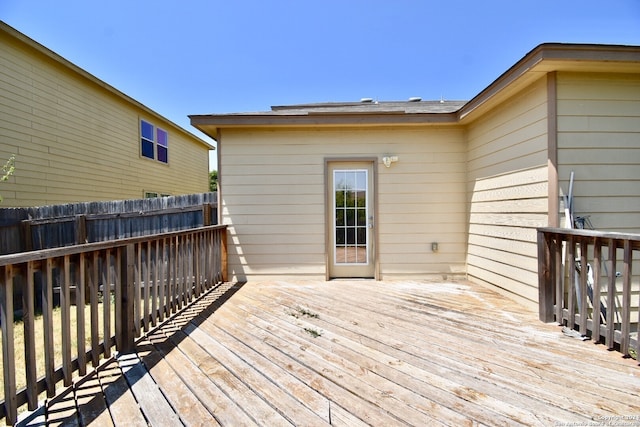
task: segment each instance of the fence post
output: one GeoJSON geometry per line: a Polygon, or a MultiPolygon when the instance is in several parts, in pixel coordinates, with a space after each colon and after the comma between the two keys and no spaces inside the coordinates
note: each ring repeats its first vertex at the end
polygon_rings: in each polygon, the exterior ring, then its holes
{"type": "Polygon", "coordinates": [[[211,220],[212,214],[211,216],[212,207],[210,203],[203,203],[202,207],[203,215],[203,226],[207,226],[212,225],[211,220]]]}
{"type": "Polygon", "coordinates": [[[549,241],[542,230],[537,230],[538,264],[539,312],[539,319],[546,323],[554,321],[554,304],[553,279],[550,267],[550,248],[549,241]]]}
{"type": "Polygon", "coordinates": [[[31,220],[23,220],[21,224],[21,229],[22,239],[21,250],[26,252],[27,251],[31,251],[33,248],[32,232],[31,225],[31,220]]]}
{"type": "Polygon", "coordinates": [[[120,313],[120,319],[116,319],[122,324],[119,330],[121,334],[120,340],[121,348],[117,349],[122,353],[132,352],[134,348],[135,333],[134,314],[135,295],[134,291],[135,281],[135,244],[126,244],[122,249],[123,251],[120,262],[121,276],[120,304],[121,308],[120,313]]]}
{"type": "Polygon", "coordinates": [[[74,238],[76,244],[83,244],[87,243],[86,215],[81,214],[75,216],[74,225],[74,234],[75,234],[74,238]]]}

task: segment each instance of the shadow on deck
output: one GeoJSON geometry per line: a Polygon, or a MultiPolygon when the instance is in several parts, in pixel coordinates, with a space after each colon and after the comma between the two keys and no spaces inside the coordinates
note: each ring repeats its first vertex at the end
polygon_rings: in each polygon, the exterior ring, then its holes
{"type": "Polygon", "coordinates": [[[389,281],[362,281],[318,282],[253,282],[246,284],[224,284],[212,290],[141,339],[136,352],[111,359],[46,404],[44,408],[22,420],[21,425],[199,425],[498,425],[552,425],[564,422],[603,422],[609,420],[640,423],[640,372],[636,360],[622,358],[619,353],[606,351],[604,346],[565,337],[559,326],[538,322],[536,314],[483,287],[467,282],[389,281]]]}

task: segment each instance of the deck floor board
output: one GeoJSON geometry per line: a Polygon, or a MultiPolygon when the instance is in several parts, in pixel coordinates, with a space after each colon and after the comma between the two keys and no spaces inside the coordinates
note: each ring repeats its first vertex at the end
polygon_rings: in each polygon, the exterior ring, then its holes
{"type": "Polygon", "coordinates": [[[389,281],[346,280],[342,281],[278,281],[220,285],[140,339],[136,354],[115,357],[56,397],[38,417],[59,425],[169,425],[360,426],[421,426],[428,425],[545,426],[565,423],[640,422],[640,365],[601,345],[568,338],[557,325],[540,323],[535,314],[487,288],[467,282],[389,281]]]}

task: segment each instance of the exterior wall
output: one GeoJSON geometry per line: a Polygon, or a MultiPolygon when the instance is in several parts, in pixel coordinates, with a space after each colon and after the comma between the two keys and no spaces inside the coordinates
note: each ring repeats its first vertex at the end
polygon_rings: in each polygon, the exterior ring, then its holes
{"type": "Polygon", "coordinates": [[[439,276],[464,273],[466,230],[465,168],[466,150],[462,130],[451,128],[378,129],[369,130],[345,129],[224,131],[218,147],[221,158],[220,182],[222,223],[230,225],[229,274],[235,279],[273,278],[291,276],[324,279],[326,274],[325,213],[325,158],[378,158],[377,170],[378,190],[377,197],[378,213],[375,221],[379,238],[378,252],[381,278],[439,276]],[[387,169],[380,160],[385,154],[397,155],[400,160],[387,169]],[[431,242],[439,242],[439,252],[431,253],[431,242]]]}
{"type": "Polygon", "coordinates": [[[548,143],[547,100],[546,79],[542,78],[468,126],[467,137],[469,146],[468,157],[468,191],[470,204],[467,270],[470,280],[489,285],[522,303],[532,306],[538,302],[536,228],[548,225],[548,143]]]}
{"type": "Polygon", "coordinates": [[[87,78],[58,61],[0,30],[0,160],[3,164],[10,155],[16,154],[15,176],[0,185],[0,193],[5,198],[1,207],[46,205],[82,201],[140,198],[147,192],[175,195],[208,191],[208,147],[200,140],[135,103],[131,102],[100,85],[99,81],[87,78]],[[139,122],[142,118],[169,132],[169,165],[140,157],[139,122]]]}
{"type": "MultiPolygon", "coordinates": [[[[558,164],[561,192],[567,191],[570,174],[574,170],[574,216],[587,216],[595,229],[602,231],[611,231],[631,233],[640,233],[640,75],[558,73],[558,164]]],[[[637,321],[639,310],[638,305],[640,290],[640,259],[635,258],[632,262],[631,322],[637,321]]],[[[616,271],[623,272],[623,250],[618,248],[616,271]]],[[[617,283],[618,297],[621,301],[622,283],[619,279],[617,283]]],[[[602,259],[608,259],[609,255],[605,249],[602,259]]],[[[603,269],[603,277],[608,272],[603,269]]]]}
{"type": "Polygon", "coordinates": [[[580,216],[589,215],[593,225],[597,230],[640,233],[640,75],[558,73],[558,169],[561,194],[568,190],[568,182],[571,171],[574,171],[574,213],[580,216]]]}

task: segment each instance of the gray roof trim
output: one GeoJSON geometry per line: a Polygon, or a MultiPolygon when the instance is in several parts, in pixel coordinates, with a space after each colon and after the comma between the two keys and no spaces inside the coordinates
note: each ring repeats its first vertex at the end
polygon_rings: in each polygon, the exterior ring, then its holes
{"type": "Polygon", "coordinates": [[[459,124],[482,106],[491,106],[490,101],[497,100],[496,96],[512,85],[528,75],[533,78],[561,68],[567,65],[565,69],[588,70],[601,69],[609,62],[617,64],[616,72],[638,72],[640,68],[640,46],[546,43],[536,47],[468,102],[460,101],[346,102],[334,102],[272,107],[271,111],[252,113],[214,114],[206,115],[190,115],[192,125],[206,127],[209,132],[218,133],[218,129],[236,127],[327,125],[368,125],[372,126],[381,125],[459,124]]]}
{"type": "Polygon", "coordinates": [[[454,124],[458,121],[456,113],[413,113],[409,114],[401,112],[369,113],[361,112],[339,113],[331,112],[320,113],[279,115],[275,114],[252,114],[232,115],[228,114],[214,115],[190,115],[192,125],[197,127],[201,125],[205,126],[214,124],[217,128],[230,127],[248,127],[281,126],[326,125],[367,125],[422,124],[431,123],[454,124]]]}

